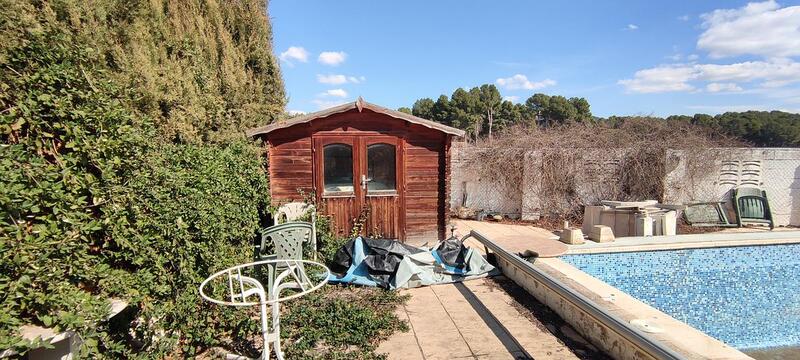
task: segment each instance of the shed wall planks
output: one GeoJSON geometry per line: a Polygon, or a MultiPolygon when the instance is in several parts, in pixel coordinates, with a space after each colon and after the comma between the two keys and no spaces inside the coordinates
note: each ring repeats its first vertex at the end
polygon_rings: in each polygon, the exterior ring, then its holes
{"type": "Polygon", "coordinates": [[[315,179],[318,180],[321,162],[315,161],[314,146],[317,137],[346,136],[391,136],[397,138],[402,164],[398,164],[398,196],[373,197],[367,196],[371,209],[365,225],[365,235],[372,235],[371,229],[391,229],[404,241],[412,244],[433,243],[444,238],[448,212],[450,162],[449,157],[449,146],[452,136],[437,130],[409,123],[387,115],[366,110],[359,112],[354,110],[274,131],[266,136],[269,150],[268,157],[271,196],[274,203],[302,201],[301,191],[307,194],[317,191],[317,201],[322,204],[326,213],[332,216],[334,226],[342,237],[347,235],[360,211],[358,198],[322,198],[315,187],[315,179]]]}

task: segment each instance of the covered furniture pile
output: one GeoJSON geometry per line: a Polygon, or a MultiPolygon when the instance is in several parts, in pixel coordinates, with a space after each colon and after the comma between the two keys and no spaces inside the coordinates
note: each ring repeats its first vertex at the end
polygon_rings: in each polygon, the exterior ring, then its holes
{"type": "Polygon", "coordinates": [[[431,249],[407,245],[394,240],[365,238],[360,236],[346,243],[337,253],[334,262],[331,266],[333,274],[329,280],[334,283],[356,284],[370,286],[377,286],[391,289],[416,287],[437,284],[455,282],[492,275],[498,271],[477,252],[465,246],[458,239],[453,238],[440,242],[431,249]]]}
{"type": "Polygon", "coordinates": [[[637,202],[628,202],[603,200],[599,206],[586,206],[582,228],[583,233],[590,233],[595,225],[604,225],[611,228],[615,237],[638,236],[676,235],[677,220],[676,209],[671,205],[660,204],[655,200],[648,200],[637,202]]]}

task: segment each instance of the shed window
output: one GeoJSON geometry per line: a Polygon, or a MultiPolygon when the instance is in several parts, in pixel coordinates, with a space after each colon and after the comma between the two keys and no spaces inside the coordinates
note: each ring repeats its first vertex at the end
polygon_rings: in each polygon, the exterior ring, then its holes
{"type": "Polygon", "coordinates": [[[348,144],[333,144],[325,145],[323,149],[324,157],[324,192],[354,192],[353,181],[353,165],[352,148],[348,144]]]}
{"type": "Polygon", "coordinates": [[[368,177],[372,179],[368,184],[368,190],[372,191],[389,190],[396,190],[396,173],[395,175],[396,165],[395,146],[388,144],[375,144],[367,146],[367,167],[368,177]]]}

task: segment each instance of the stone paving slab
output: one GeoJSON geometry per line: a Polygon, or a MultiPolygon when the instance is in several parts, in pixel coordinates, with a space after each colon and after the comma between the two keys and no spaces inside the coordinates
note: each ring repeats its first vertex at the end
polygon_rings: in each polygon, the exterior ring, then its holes
{"type": "Polygon", "coordinates": [[[400,317],[408,320],[410,329],[407,333],[397,333],[379,346],[378,352],[387,353],[390,359],[579,359],[571,348],[550,332],[545,325],[532,321],[529,314],[524,314],[525,309],[520,309],[513,298],[501,288],[493,285],[491,279],[477,279],[461,283],[447,284],[404,290],[411,298],[405,306],[397,310],[400,317]]]}
{"type": "MultiPolygon", "coordinates": [[[[454,219],[450,221],[457,227],[456,233],[460,236],[466,235],[472,230],[476,230],[504,248],[512,252],[522,254],[529,250],[538,253],[540,258],[555,257],[564,254],[569,249],[566,245],[558,240],[558,236],[547,230],[529,225],[521,225],[479,221],[454,219]]],[[[479,249],[483,252],[483,246],[478,242],[471,239],[467,241],[467,245],[479,249]]]]}
{"type": "MultiPolygon", "coordinates": [[[[412,297],[404,307],[408,317],[418,345],[418,350],[408,349],[413,353],[419,350],[425,359],[469,358],[473,355],[467,343],[452,320],[431,287],[424,287],[410,290],[412,297]]],[[[402,351],[403,356],[396,359],[406,359],[406,352],[402,351]]]]}

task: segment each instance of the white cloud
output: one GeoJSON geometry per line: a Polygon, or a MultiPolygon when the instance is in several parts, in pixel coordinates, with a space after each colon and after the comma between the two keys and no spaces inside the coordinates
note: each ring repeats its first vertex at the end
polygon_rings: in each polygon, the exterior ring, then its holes
{"type": "Polygon", "coordinates": [[[348,76],[340,74],[331,74],[325,75],[321,74],[317,74],[317,82],[324,84],[337,85],[349,83],[358,84],[367,80],[364,76],[348,76]]]}
{"type": "Polygon", "coordinates": [[[723,81],[743,82],[760,81],[762,86],[769,86],[774,87],[778,81],[784,85],[795,82],[800,81],[800,63],[787,60],[767,61],[752,61],[723,65],[714,64],[694,65],[699,72],[698,77],[701,80],[716,82],[723,81]]]}
{"type": "Polygon", "coordinates": [[[720,92],[738,92],[743,90],[741,87],[734,83],[710,83],[706,85],[706,90],[713,93],[720,92]]]}
{"type": "Polygon", "coordinates": [[[688,82],[694,78],[694,70],[690,67],[680,66],[664,65],[655,68],[640,70],[635,73],[633,79],[626,79],[618,81],[618,84],[625,86],[627,91],[637,93],[653,93],[683,91],[690,91],[695,89],[688,82]]]}
{"type": "Polygon", "coordinates": [[[307,113],[307,112],[300,110],[288,110],[287,112],[288,114],[293,116],[296,115],[303,115],[307,113]]]}
{"type": "Polygon", "coordinates": [[[672,55],[665,57],[673,61],[680,61],[682,57],[682,55],[678,53],[672,55]]]}
{"type": "Polygon", "coordinates": [[[346,103],[346,101],[340,100],[329,100],[315,99],[311,101],[311,102],[316,105],[319,109],[325,109],[337,106],[346,103]]]}
{"type": "Polygon", "coordinates": [[[757,82],[760,87],[780,87],[793,83],[800,82],[800,63],[788,60],[776,60],[774,61],[752,61],[730,64],[681,64],[663,65],[656,67],[637,71],[632,79],[625,79],[617,82],[626,87],[627,91],[637,93],[650,93],[684,91],[691,91],[696,88],[689,82],[730,83],[744,83],[757,82]]]}
{"type": "Polygon", "coordinates": [[[639,27],[637,25],[633,24],[628,24],[626,27],[627,30],[632,30],[630,31],[637,30],[639,27]]]}
{"type": "Polygon", "coordinates": [[[681,15],[683,16],[678,16],[677,19],[681,21],[688,21],[690,17],[689,15],[681,15]]]}
{"type": "Polygon", "coordinates": [[[367,81],[365,76],[357,76],[359,77],[352,76],[348,76],[347,78],[349,82],[357,84],[360,83],[367,81]]]}
{"type": "Polygon", "coordinates": [[[504,95],[503,100],[513,102],[511,103],[516,103],[519,101],[520,97],[518,96],[505,96],[504,95]]]}
{"type": "Polygon", "coordinates": [[[279,57],[282,61],[284,61],[290,65],[293,65],[292,60],[300,61],[304,63],[308,61],[308,52],[302,47],[291,46],[285,51],[280,54],[279,57]]]}
{"type": "Polygon", "coordinates": [[[782,8],[777,2],[772,0],[758,3],[749,3],[744,7],[736,9],[719,9],[702,15],[704,31],[700,36],[697,42],[697,47],[708,51],[711,58],[718,58],[741,55],[756,55],[768,58],[796,56],[800,55],[800,6],[794,6],[782,8]]]}
{"type": "Polygon", "coordinates": [[[687,60],[691,61],[695,61],[700,58],[699,57],[697,54],[691,54],[687,56],[687,60]]]}
{"type": "Polygon", "coordinates": [[[347,54],[344,52],[331,52],[327,51],[319,54],[318,61],[323,64],[331,66],[337,66],[345,61],[347,54]]]}
{"type": "Polygon", "coordinates": [[[319,96],[326,97],[338,97],[343,98],[348,96],[348,93],[343,89],[329,89],[324,92],[319,94],[319,96]]]}
{"type": "Polygon", "coordinates": [[[333,74],[327,75],[317,74],[317,79],[319,83],[326,84],[336,85],[343,84],[347,83],[347,78],[345,75],[337,74],[333,74]]]}
{"type": "Polygon", "coordinates": [[[499,78],[496,80],[496,84],[509,90],[517,90],[521,89],[528,90],[534,90],[544,88],[550,86],[556,85],[556,81],[550,79],[546,79],[538,82],[533,82],[528,80],[527,76],[520,74],[516,74],[512,76],[507,78],[499,78]]]}

